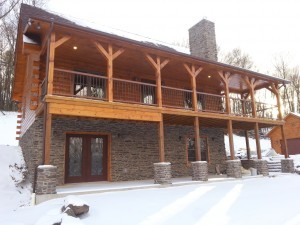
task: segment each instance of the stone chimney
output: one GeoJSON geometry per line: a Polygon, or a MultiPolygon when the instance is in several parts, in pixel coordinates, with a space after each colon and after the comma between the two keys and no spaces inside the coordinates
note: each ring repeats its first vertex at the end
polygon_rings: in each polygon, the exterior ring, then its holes
{"type": "Polygon", "coordinates": [[[211,60],[215,61],[219,60],[217,58],[217,49],[215,33],[215,27],[214,23],[205,19],[202,19],[201,21],[189,29],[189,42],[191,55],[211,60]]]}

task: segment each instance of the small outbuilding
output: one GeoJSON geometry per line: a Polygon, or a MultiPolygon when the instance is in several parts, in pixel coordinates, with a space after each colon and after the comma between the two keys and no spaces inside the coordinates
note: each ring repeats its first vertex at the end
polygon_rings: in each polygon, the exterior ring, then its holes
{"type": "MultiPolygon", "coordinates": [[[[284,131],[286,140],[287,141],[288,153],[291,155],[300,154],[300,114],[294,113],[290,113],[283,119],[285,120],[285,124],[283,126],[284,131]]],[[[282,138],[281,129],[279,125],[278,127],[274,127],[267,135],[271,140],[271,144],[273,149],[275,149],[276,152],[283,155],[285,150],[282,138]]]]}

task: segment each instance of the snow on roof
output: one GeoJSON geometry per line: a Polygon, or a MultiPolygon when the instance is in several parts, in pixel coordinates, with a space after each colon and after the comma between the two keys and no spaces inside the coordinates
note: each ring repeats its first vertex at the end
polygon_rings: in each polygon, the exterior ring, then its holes
{"type": "Polygon", "coordinates": [[[62,17],[73,22],[77,25],[83,27],[103,32],[110,34],[115,35],[133,40],[138,41],[145,44],[150,45],[167,50],[171,50],[179,52],[186,54],[190,54],[190,50],[188,48],[177,46],[157,40],[152,39],[141,35],[125,31],[122,30],[109,27],[90,21],[80,19],[72,17],[73,16],[64,15],[60,16],[62,17]]]}
{"type": "Polygon", "coordinates": [[[291,112],[286,116],[286,117],[290,114],[295,116],[300,117],[300,114],[299,113],[291,112]]]}

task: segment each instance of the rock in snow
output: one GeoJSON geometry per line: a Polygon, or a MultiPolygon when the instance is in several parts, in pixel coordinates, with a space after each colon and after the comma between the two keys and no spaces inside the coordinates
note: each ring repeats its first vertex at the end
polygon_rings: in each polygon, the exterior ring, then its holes
{"type": "Polygon", "coordinates": [[[62,208],[62,212],[68,212],[68,215],[72,215],[74,212],[75,216],[79,216],[84,214],[88,212],[89,210],[89,206],[86,202],[79,198],[74,196],[67,196],[64,201],[64,205],[62,208]],[[73,212],[73,213],[71,212],[72,210],[73,212]]]}

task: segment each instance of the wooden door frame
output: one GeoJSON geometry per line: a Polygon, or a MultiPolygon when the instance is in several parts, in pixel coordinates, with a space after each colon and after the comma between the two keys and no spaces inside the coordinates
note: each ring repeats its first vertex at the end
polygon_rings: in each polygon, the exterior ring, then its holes
{"type": "MultiPolygon", "coordinates": [[[[191,163],[188,158],[188,150],[187,139],[190,138],[196,138],[192,135],[187,135],[185,136],[184,136],[186,157],[186,164],[187,166],[191,166],[191,163]]],[[[205,135],[204,136],[200,135],[200,139],[202,138],[206,139],[207,147],[206,157],[207,157],[206,161],[209,165],[210,163],[210,148],[209,137],[205,135]]],[[[201,152],[200,153],[201,155],[201,152]]]]}
{"type": "Polygon", "coordinates": [[[111,151],[112,141],[112,137],[111,133],[99,132],[65,132],[64,137],[65,135],[65,139],[64,144],[65,142],[64,151],[64,168],[63,172],[64,178],[64,183],[68,183],[66,181],[66,175],[67,177],[66,171],[67,165],[66,163],[67,153],[68,155],[67,151],[68,145],[67,147],[68,142],[67,137],[69,135],[76,135],[80,136],[81,135],[100,136],[106,136],[107,140],[107,161],[106,165],[107,177],[107,181],[112,181],[111,174],[111,151]]]}

